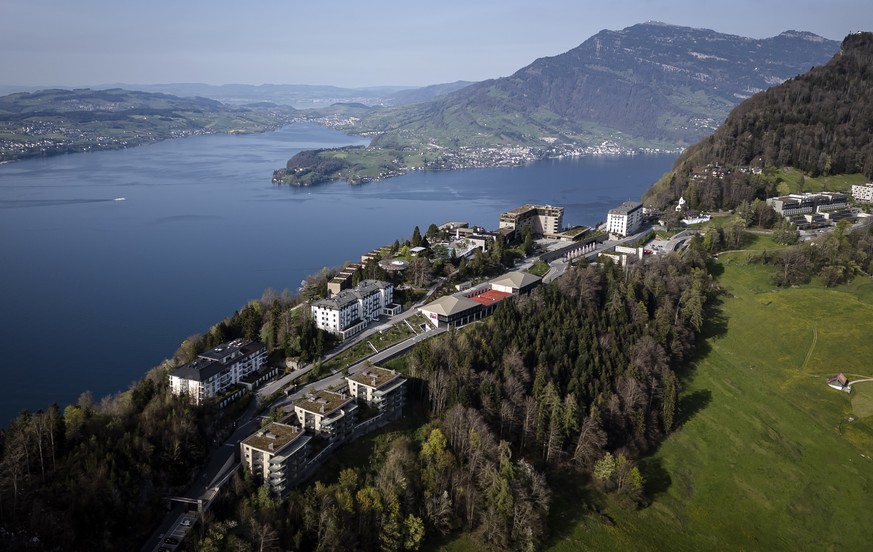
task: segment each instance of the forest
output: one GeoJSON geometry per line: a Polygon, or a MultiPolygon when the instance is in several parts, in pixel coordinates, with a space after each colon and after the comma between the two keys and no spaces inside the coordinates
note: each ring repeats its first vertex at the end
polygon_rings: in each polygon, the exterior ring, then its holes
{"type": "Polygon", "coordinates": [[[736,107],[716,132],[686,150],[677,161],[671,174],[647,192],[644,201],[662,208],[683,195],[691,208],[704,210],[731,209],[743,202],[774,195],[775,188],[759,175],[736,170],[745,167],[760,169],[794,167],[813,177],[857,173],[873,179],[873,96],[869,92],[873,83],[873,33],[855,33],[845,38],[837,55],[826,64],[753,96],[736,107]],[[719,165],[733,170],[729,175],[694,178],[694,170],[708,165],[719,165]]]}
{"type": "MultiPolygon", "coordinates": [[[[552,478],[568,470],[629,508],[644,504],[644,476],[635,463],[679,423],[679,371],[692,357],[708,304],[717,292],[706,269],[706,254],[698,239],[686,254],[629,266],[577,266],[558,281],[499,309],[491,319],[420,345],[407,358],[410,400],[427,413],[417,432],[391,440],[364,465],[343,471],[337,481],[316,482],[299,488],[284,498],[271,496],[244,474],[235,478],[216,506],[183,544],[191,550],[330,550],[342,547],[357,550],[414,550],[431,537],[469,530],[488,548],[537,549],[547,538],[552,478]]],[[[96,402],[86,393],[74,404],[21,415],[0,433],[0,545],[9,550],[136,549],[165,510],[161,498],[187,486],[204,459],[209,441],[224,436],[233,415],[211,406],[194,407],[168,393],[168,371],[211,344],[239,336],[262,336],[273,332],[294,301],[270,295],[253,302],[205,335],[187,340],[175,355],[126,391],[96,402]]],[[[317,334],[300,328],[273,343],[280,349],[309,338],[317,344],[317,334]]]]}
{"type": "Polygon", "coordinates": [[[691,248],[682,256],[669,256],[623,269],[615,265],[574,267],[560,280],[499,308],[491,319],[422,343],[414,349],[405,363],[411,383],[409,401],[427,406],[427,420],[414,432],[383,443],[363,465],[342,470],[335,481],[318,481],[295,490],[285,499],[270,496],[265,487],[257,487],[248,474],[236,476],[220,503],[197,529],[200,539],[184,545],[193,550],[417,550],[426,539],[462,531],[472,533],[483,549],[538,550],[547,540],[552,487],[566,477],[581,478],[628,509],[645,505],[644,477],[636,462],[680,423],[679,393],[681,371],[693,357],[697,337],[718,290],[710,277],[700,239],[691,248]]]}

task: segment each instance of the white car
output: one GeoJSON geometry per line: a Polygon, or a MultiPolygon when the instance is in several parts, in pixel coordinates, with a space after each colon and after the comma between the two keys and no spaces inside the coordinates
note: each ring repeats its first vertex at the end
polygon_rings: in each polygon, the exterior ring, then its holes
{"type": "Polygon", "coordinates": [[[187,527],[190,527],[192,524],[191,520],[187,518],[185,519],[183,519],[180,525],[187,527]]]}

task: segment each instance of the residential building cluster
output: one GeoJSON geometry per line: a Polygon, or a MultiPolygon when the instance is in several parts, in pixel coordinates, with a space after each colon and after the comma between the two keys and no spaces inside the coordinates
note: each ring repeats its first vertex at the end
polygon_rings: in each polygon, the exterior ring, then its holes
{"type": "MultiPolygon", "coordinates": [[[[172,394],[187,397],[195,404],[201,404],[206,400],[219,397],[236,386],[241,386],[246,378],[261,371],[265,364],[267,354],[265,345],[257,341],[238,339],[213,348],[199,355],[192,361],[172,371],[169,376],[169,386],[172,394]]],[[[278,372],[278,367],[272,369],[278,372]]]]}
{"type": "Polygon", "coordinates": [[[283,495],[305,476],[320,465],[327,453],[335,447],[389,421],[399,419],[402,415],[406,400],[406,380],[396,371],[376,366],[369,366],[345,378],[346,387],[338,391],[320,390],[310,394],[294,403],[293,412],[281,422],[273,422],[258,430],[240,443],[240,459],[256,478],[269,486],[273,492],[283,495]],[[359,423],[359,412],[366,407],[369,412],[369,418],[359,423]],[[312,455],[313,441],[317,438],[322,448],[318,454],[312,455]]]}

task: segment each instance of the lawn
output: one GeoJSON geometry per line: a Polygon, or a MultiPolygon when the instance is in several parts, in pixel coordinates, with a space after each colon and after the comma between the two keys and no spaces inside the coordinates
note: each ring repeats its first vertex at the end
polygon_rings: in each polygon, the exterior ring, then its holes
{"type": "Polygon", "coordinates": [[[401,322],[393,325],[389,328],[371,336],[358,343],[322,364],[326,370],[341,370],[375,353],[373,346],[376,350],[381,351],[395,344],[405,340],[413,336],[413,333],[405,323],[401,322]]]}
{"type": "Polygon", "coordinates": [[[769,283],[769,268],[745,265],[741,252],[721,259],[725,269],[719,280],[731,294],[722,305],[723,316],[709,322],[710,336],[683,393],[686,423],[665,441],[656,454],[643,462],[654,498],[650,506],[634,513],[602,503],[602,511],[615,521],[614,527],[595,514],[589,514],[577,498],[578,512],[573,512],[573,495],[557,492],[556,500],[568,513],[555,520],[551,551],[590,549],[683,550],[739,549],[756,550],[868,550],[873,511],[873,383],[859,383],[851,396],[827,387],[826,378],[836,372],[869,374],[869,359],[873,357],[873,307],[868,280],[833,290],[816,287],[776,289],[769,283]]]}

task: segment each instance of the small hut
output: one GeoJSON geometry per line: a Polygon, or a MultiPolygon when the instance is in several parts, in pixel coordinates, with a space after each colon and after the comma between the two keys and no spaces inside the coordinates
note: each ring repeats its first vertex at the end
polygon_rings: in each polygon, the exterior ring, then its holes
{"type": "Polygon", "coordinates": [[[843,373],[838,373],[840,374],[835,375],[828,379],[828,385],[833,388],[841,391],[850,392],[849,381],[843,373]]]}

